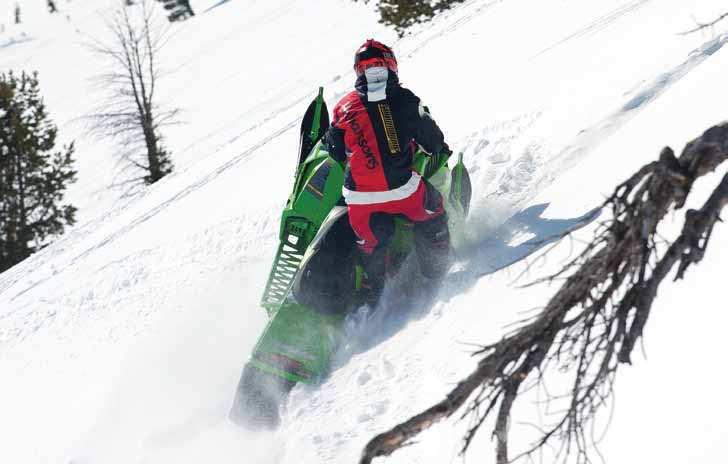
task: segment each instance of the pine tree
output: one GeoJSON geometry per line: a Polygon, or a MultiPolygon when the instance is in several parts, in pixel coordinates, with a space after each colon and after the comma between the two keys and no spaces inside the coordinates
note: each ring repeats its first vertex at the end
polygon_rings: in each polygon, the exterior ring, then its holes
{"type": "Polygon", "coordinates": [[[195,15],[188,0],[156,0],[162,3],[164,8],[169,11],[168,19],[170,22],[183,21],[195,15]]]}
{"type": "Polygon", "coordinates": [[[19,4],[16,3],[14,11],[14,18],[15,24],[20,24],[21,22],[21,12],[19,4]]]}
{"type": "MultiPolygon", "coordinates": [[[[427,22],[439,13],[448,10],[456,5],[464,2],[464,0],[379,0],[377,6],[380,16],[380,22],[384,24],[393,26],[400,36],[403,36],[408,28],[416,24],[427,22]]],[[[360,0],[368,4],[370,0],[360,0]]]]}
{"type": "Polygon", "coordinates": [[[30,75],[23,72],[19,77],[11,72],[0,74],[0,272],[16,264],[47,243],[51,236],[62,233],[66,225],[72,225],[75,221],[76,208],[63,203],[65,188],[76,179],[72,156],[74,149],[73,143],[59,151],[55,150],[57,128],[50,120],[40,94],[37,73],[30,75]]]}
{"type": "Polygon", "coordinates": [[[47,0],[47,5],[50,13],[56,13],[58,10],[54,1],[55,0],[47,0]]]}

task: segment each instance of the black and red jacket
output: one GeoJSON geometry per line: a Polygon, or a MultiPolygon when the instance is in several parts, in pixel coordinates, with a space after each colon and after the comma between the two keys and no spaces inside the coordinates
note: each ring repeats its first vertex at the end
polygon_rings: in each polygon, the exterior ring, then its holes
{"type": "Polygon", "coordinates": [[[411,91],[400,86],[397,75],[383,67],[369,68],[357,80],[355,90],[348,94],[335,106],[331,125],[323,140],[331,156],[341,162],[346,162],[346,176],[343,194],[349,204],[361,204],[378,203],[400,199],[409,196],[419,184],[420,177],[411,168],[414,153],[418,144],[428,153],[438,154],[447,149],[442,132],[421,104],[420,99],[411,91]]]}

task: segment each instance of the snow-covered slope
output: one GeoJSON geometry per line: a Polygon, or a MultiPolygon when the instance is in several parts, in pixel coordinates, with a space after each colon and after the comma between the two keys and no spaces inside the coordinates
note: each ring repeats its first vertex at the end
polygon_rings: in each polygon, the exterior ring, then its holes
{"type": "MultiPolygon", "coordinates": [[[[438,400],[474,363],[466,343],[494,341],[522,311],[544,303],[554,288],[519,289],[511,285],[522,264],[493,272],[527,257],[542,238],[581,225],[610,188],[669,144],[677,149],[710,125],[725,119],[728,38],[719,28],[685,36],[676,34],[721,12],[720,1],[618,0],[470,0],[403,39],[377,23],[372,8],[345,0],[199,0],[192,3],[200,15],[175,27],[164,61],[170,71],[162,98],[183,109],[186,124],[166,132],[178,171],[133,200],[120,204],[106,187],[113,181],[113,146],[86,138],[77,119],[95,105],[93,89],[86,79],[101,65],[82,45],[84,37],[104,35],[97,13],[118,2],[73,0],[56,18],[41,14],[0,34],[0,70],[38,70],[49,108],[66,140],[76,139],[80,180],[69,196],[81,208],[79,224],[51,246],[0,276],[0,461],[18,463],[184,462],[353,463],[368,438],[438,400]],[[291,182],[299,118],[318,85],[324,85],[330,105],[351,86],[350,60],[354,48],[370,35],[392,44],[400,61],[401,79],[426,100],[455,150],[462,150],[472,173],[476,195],[470,243],[434,304],[351,329],[352,345],[341,354],[336,371],[319,388],[295,388],[280,432],[252,435],[234,427],[225,419],[240,369],[266,319],[257,304],[275,248],[278,214],[291,182]]],[[[726,406],[720,329],[727,320],[715,288],[723,278],[728,240],[719,228],[706,261],[660,294],[645,342],[650,361],[640,360],[619,379],[612,427],[601,448],[609,462],[651,462],[720,461],[726,406]],[[674,376],[675,364],[696,376],[674,376]]],[[[391,462],[456,462],[462,424],[439,425],[423,436],[423,442],[392,456],[391,462]]],[[[470,459],[492,462],[491,447],[485,430],[470,459]]],[[[556,257],[530,273],[546,272],[560,261],[556,257]]]]}

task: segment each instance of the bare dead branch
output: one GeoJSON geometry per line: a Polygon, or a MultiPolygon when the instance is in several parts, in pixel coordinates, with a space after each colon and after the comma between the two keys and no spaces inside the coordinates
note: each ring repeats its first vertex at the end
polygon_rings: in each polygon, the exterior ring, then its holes
{"type": "Polygon", "coordinates": [[[414,437],[465,406],[462,417],[474,418],[464,438],[462,453],[466,451],[485,420],[496,412],[493,434],[497,440],[496,463],[506,464],[522,458],[530,459],[544,447],[558,440],[560,444],[554,451],[556,461],[566,462],[570,457],[580,464],[589,463],[595,434],[589,431],[597,412],[609,404],[618,367],[629,362],[636,343],[640,340],[659,286],[677,265],[676,279],[681,279],[689,267],[701,261],[721,211],[728,203],[728,174],[723,178],[700,210],[687,210],[681,234],[667,247],[657,245],[665,239],[656,240],[658,225],[671,210],[682,208],[696,180],[715,169],[728,159],[728,123],[711,128],[687,145],[678,159],[669,147],[662,150],[658,161],[647,164],[615,189],[602,205],[602,209],[611,211],[612,218],[597,226],[594,238],[577,257],[570,261],[558,272],[535,283],[548,283],[564,279],[564,283],[537,316],[496,343],[481,348],[477,353],[481,358],[475,370],[452,389],[445,399],[369,441],[362,453],[360,464],[370,464],[375,457],[386,456],[411,443],[414,437]],[[554,422],[541,430],[540,438],[524,451],[511,459],[509,447],[509,425],[512,406],[526,389],[540,386],[546,393],[546,403],[562,405],[554,422]],[[544,382],[544,373],[550,370],[568,374],[571,379],[571,389],[561,394],[549,394],[544,382]]]}
{"type": "Polygon", "coordinates": [[[714,20],[710,22],[706,23],[695,22],[697,23],[696,27],[690,30],[678,34],[681,35],[685,35],[700,31],[701,30],[715,26],[719,22],[728,17],[728,12],[721,15],[714,20]]]}

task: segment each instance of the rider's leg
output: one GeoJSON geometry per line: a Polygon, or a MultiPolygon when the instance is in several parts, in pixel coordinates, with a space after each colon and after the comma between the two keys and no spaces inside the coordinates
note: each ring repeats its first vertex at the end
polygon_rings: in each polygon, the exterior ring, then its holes
{"type": "Polygon", "coordinates": [[[450,260],[450,239],[447,216],[444,210],[442,196],[433,186],[423,180],[417,191],[413,196],[413,201],[409,203],[409,207],[405,213],[415,224],[414,232],[415,238],[415,248],[422,273],[429,278],[440,278],[448,271],[450,260]]]}
{"type": "Polygon", "coordinates": [[[394,231],[394,224],[391,216],[384,213],[376,212],[378,205],[349,205],[349,219],[355,233],[359,239],[357,243],[360,251],[360,258],[365,275],[365,279],[362,283],[365,293],[365,302],[371,307],[375,307],[381,296],[385,284],[386,266],[386,246],[394,231]]]}

